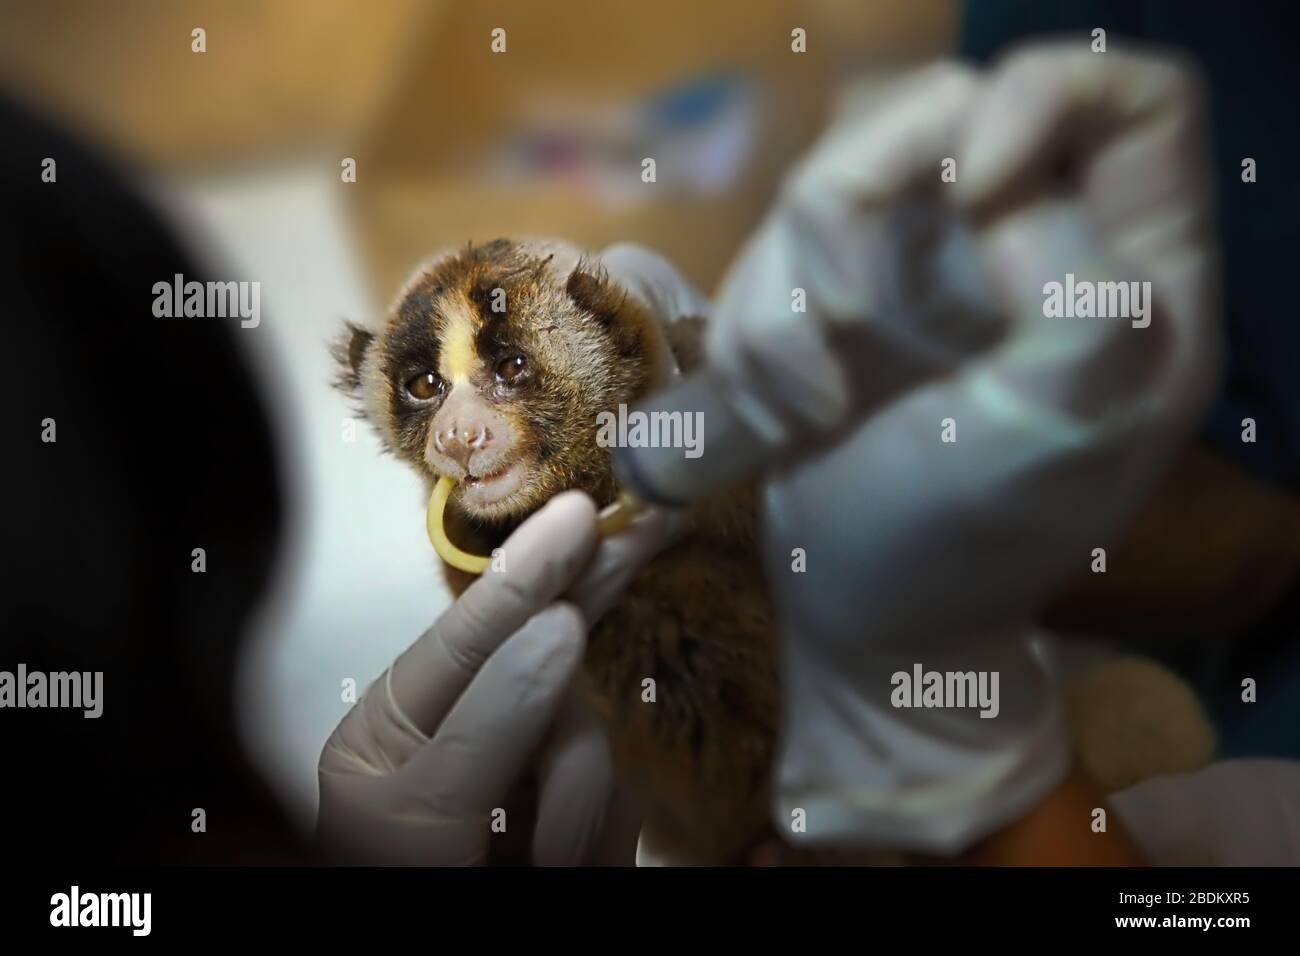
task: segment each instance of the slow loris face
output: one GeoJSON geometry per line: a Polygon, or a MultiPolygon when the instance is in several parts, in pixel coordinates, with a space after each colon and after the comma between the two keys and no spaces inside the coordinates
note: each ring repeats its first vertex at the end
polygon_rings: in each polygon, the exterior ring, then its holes
{"type": "Polygon", "coordinates": [[[388,449],[411,464],[431,482],[444,475],[458,482],[451,502],[473,518],[492,523],[521,519],[559,491],[576,487],[589,492],[601,506],[615,497],[609,450],[596,446],[597,414],[636,400],[649,388],[659,356],[652,318],[641,304],[565,245],[498,240],[441,257],[421,268],[407,284],[378,333],[350,325],[335,350],[341,369],[340,385],[361,400],[365,415],[376,425],[388,449]]]}

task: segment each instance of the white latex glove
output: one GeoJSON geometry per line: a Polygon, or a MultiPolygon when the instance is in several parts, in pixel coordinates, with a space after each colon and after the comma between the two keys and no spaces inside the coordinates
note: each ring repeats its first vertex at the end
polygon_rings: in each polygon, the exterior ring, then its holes
{"type": "Polygon", "coordinates": [[[1108,801],[1149,860],[1158,865],[1185,866],[1300,866],[1300,761],[1267,759],[1240,759],[1218,762],[1194,773],[1162,776],[1150,779],[1112,796],[1108,801]]]}
{"type": "MultiPolygon", "coordinates": [[[[607,610],[638,569],[683,531],[680,520],[663,512],[646,512],[621,534],[597,540],[593,502],[581,493],[564,493],[527,520],[504,544],[504,570],[486,572],[376,681],[328,739],[320,760],[319,837],[324,848],[349,860],[420,865],[476,864],[486,861],[490,840],[506,838],[492,829],[494,809],[505,809],[510,789],[531,770],[538,775],[538,806],[531,836],[532,859],[538,864],[577,864],[611,852],[613,861],[632,863],[639,821],[616,805],[607,733],[582,696],[578,676],[588,627],[607,610]]],[[[506,831],[532,823],[506,815],[506,831]]]]}
{"type": "Polygon", "coordinates": [[[1060,708],[1029,647],[1027,624],[1065,574],[1086,565],[1143,496],[1214,392],[1217,275],[1199,100],[1187,73],[1166,59],[1117,53],[1093,54],[1083,45],[1030,48],[982,77],[957,67],[934,68],[909,82],[883,110],[842,123],[789,179],[778,203],[723,286],[711,329],[710,358],[758,396],[758,407],[778,411],[771,426],[819,429],[849,407],[852,388],[912,386],[829,451],[770,481],[765,502],[767,568],[778,598],[784,650],[785,711],[774,817],[791,841],[955,853],[1025,812],[1064,777],[1070,758],[1060,708]],[[960,306],[972,284],[941,285],[921,249],[899,248],[901,201],[919,196],[979,212],[975,259],[1004,336],[989,350],[987,318],[960,306]],[[1146,329],[1117,318],[1045,318],[1043,286],[1068,274],[1084,279],[1151,281],[1158,311],[1146,329]],[[899,709],[891,705],[893,673],[925,671],[997,671],[1001,698],[995,719],[971,709],[899,709]],[[846,326],[867,327],[875,344],[859,354],[837,351],[829,339],[846,326]],[[792,327],[788,316],[794,288],[806,289],[808,314],[792,327]],[[941,183],[942,161],[956,159],[957,182],[941,183]],[[1062,184],[1054,178],[1068,156],[1077,179],[1062,184]],[[791,571],[794,548],[806,550],[806,572],[791,571]],[[940,441],[945,418],[956,423],[956,443],[940,441]],[[806,813],[806,832],[790,831],[795,809],[806,813]]]}

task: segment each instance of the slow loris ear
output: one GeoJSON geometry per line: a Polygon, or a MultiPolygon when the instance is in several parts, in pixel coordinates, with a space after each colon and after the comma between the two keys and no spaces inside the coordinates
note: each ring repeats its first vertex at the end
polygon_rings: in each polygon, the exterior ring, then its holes
{"type": "Polygon", "coordinates": [[[345,322],[344,329],[331,345],[331,352],[336,364],[336,376],[334,384],[342,391],[355,395],[360,391],[362,365],[375,337],[373,333],[351,322],[345,322]]]}
{"type": "Polygon", "coordinates": [[[619,283],[611,279],[603,266],[590,264],[586,259],[580,260],[566,282],[566,291],[576,305],[597,318],[603,325],[615,354],[629,360],[650,359],[656,354],[659,337],[657,320],[640,301],[619,283]]]}
{"type": "Polygon", "coordinates": [[[579,261],[566,282],[566,292],[579,307],[591,313],[606,324],[612,323],[627,302],[627,292],[611,280],[603,267],[594,266],[584,259],[579,261]]]}

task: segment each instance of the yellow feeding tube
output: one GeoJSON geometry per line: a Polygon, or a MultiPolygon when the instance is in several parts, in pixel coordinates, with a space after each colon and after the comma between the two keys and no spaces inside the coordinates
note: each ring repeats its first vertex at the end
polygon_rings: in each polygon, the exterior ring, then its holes
{"type": "MultiPolygon", "coordinates": [[[[441,559],[448,564],[460,570],[474,574],[481,574],[490,564],[491,558],[469,553],[456,546],[447,536],[444,525],[444,513],[454,482],[451,478],[443,476],[438,480],[431,495],[426,516],[426,528],[430,542],[441,559]]],[[[615,502],[600,512],[597,529],[601,536],[612,535],[624,529],[644,506],[640,501],[628,492],[623,492],[615,502]]]]}

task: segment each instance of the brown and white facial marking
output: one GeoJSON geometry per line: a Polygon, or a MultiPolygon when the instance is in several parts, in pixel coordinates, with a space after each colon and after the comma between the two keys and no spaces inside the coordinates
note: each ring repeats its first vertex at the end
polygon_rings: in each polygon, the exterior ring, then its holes
{"type": "Polygon", "coordinates": [[[334,350],[341,369],[339,385],[360,399],[366,416],[377,426],[388,448],[432,481],[445,475],[458,482],[452,501],[475,518],[493,522],[521,518],[563,489],[581,487],[603,504],[614,497],[609,452],[596,444],[597,414],[637,400],[649,387],[662,356],[653,317],[596,267],[565,246],[498,240],[437,258],[420,269],[406,285],[378,333],[350,325],[334,350]]]}

